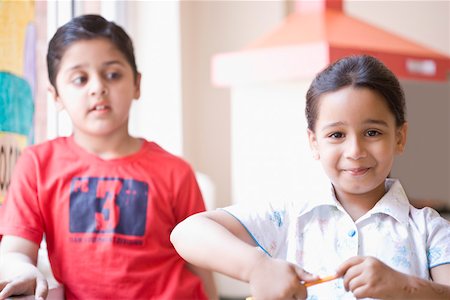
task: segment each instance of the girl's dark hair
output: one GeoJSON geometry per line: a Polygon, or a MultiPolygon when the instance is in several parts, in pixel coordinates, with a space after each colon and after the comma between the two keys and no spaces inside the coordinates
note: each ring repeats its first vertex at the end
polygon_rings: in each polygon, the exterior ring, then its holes
{"type": "Polygon", "coordinates": [[[333,92],[345,87],[350,86],[357,88],[368,88],[378,93],[383,96],[395,118],[397,127],[403,125],[406,121],[405,116],[406,110],[404,92],[396,76],[380,61],[372,56],[364,55],[356,55],[342,58],[329,66],[316,76],[306,94],[306,107],[305,111],[308,129],[315,131],[315,123],[317,119],[320,102],[320,96],[329,92],[333,92]]]}
{"type": "Polygon", "coordinates": [[[47,64],[50,83],[56,88],[56,77],[59,70],[61,61],[64,54],[68,47],[75,42],[82,40],[89,40],[99,38],[103,38],[107,39],[123,54],[130,65],[133,71],[136,80],[138,74],[132,42],[130,38],[122,28],[114,23],[109,21],[98,15],[83,15],[74,18],[70,21],[58,29],[50,41],[47,54],[47,64]]]}

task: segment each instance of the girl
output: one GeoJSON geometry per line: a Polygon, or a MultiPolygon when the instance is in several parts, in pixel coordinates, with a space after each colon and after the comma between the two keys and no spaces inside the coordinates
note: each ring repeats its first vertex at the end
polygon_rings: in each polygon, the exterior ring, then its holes
{"type": "Polygon", "coordinates": [[[220,210],[197,214],[180,223],[171,234],[171,239],[178,252],[189,262],[249,282],[254,299],[329,299],[379,298],[422,299],[450,299],[450,224],[429,208],[418,210],[411,206],[399,181],[388,177],[396,155],[402,153],[406,142],[407,128],[404,95],[398,80],[381,62],[371,56],[351,56],[339,60],[317,75],[307,93],[306,113],[309,141],[315,159],[320,160],[332,186],[319,193],[312,199],[301,199],[281,204],[270,203],[256,207],[236,205],[220,210]],[[333,275],[336,280],[310,286],[318,277],[333,275]]]}
{"type": "Polygon", "coordinates": [[[30,147],[21,156],[17,164],[0,219],[0,233],[4,236],[1,244],[0,289],[0,300],[15,294],[33,294],[39,299],[47,296],[47,284],[44,277],[35,266],[40,242],[45,233],[51,265],[55,277],[64,287],[66,299],[217,299],[211,272],[186,264],[176,252],[169,240],[169,234],[176,224],[188,216],[206,209],[191,167],[183,160],[170,154],[154,143],[131,136],[128,131],[129,110],[133,100],[140,97],[140,74],[137,70],[131,40],[122,28],[97,15],[86,15],[75,18],[57,30],[49,45],[47,59],[51,92],[58,106],[67,111],[73,123],[73,135],[30,147]]]}

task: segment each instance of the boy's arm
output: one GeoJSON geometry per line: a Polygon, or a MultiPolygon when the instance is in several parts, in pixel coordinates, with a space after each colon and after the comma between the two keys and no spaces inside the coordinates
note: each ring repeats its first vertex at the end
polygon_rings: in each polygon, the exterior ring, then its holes
{"type": "Polygon", "coordinates": [[[0,299],[5,299],[10,296],[23,294],[30,295],[35,295],[37,299],[40,298],[45,299],[48,292],[48,285],[46,279],[36,267],[39,245],[23,238],[14,236],[4,236],[0,245],[0,299]]]}
{"type": "Polygon", "coordinates": [[[345,288],[353,293],[355,297],[360,298],[403,299],[450,299],[450,264],[439,266],[431,269],[431,273],[433,281],[427,280],[399,272],[386,265],[374,257],[367,257],[357,256],[349,259],[340,266],[338,273],[343,276],[345,288]]]}

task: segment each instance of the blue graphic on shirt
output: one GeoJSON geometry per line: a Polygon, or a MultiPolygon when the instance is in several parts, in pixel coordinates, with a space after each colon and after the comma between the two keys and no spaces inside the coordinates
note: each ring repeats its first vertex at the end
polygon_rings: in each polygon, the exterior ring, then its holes
{"type": "Polygon", "coordinates": [[[274,211],[272,215],[270,216],[270,220],[279,227],[283,226],[284,222],[284,216],[285,212],[283,211],[274,211]]]}
{"type": "Polygon", "coordinates": [[[399,246],[401,247],[396,247],[396,251],[392,259],[393,264],[396,266],[408,268],[410,267],[411,263],[408,258],[409,258],[410,254],[408,249],[404,246],[399,246]]]}
{"type": "Polygon", "coordinates": [[[428,262],[430,266],[434,264],[435,262],[441,258],[442,254],[442,249],[438,247],[432,247],[434,248],[430,248],[427,253],[428,262]]]}
{"type": "Polygon", "coordinates": [[[143,236],[145,232],[147,209],[147,203],[149,188],[147,183],[131,179],[116,178],[76,177],[72,179],[70,195],[70,233],[117,233],[132,236],[143,236]]]}

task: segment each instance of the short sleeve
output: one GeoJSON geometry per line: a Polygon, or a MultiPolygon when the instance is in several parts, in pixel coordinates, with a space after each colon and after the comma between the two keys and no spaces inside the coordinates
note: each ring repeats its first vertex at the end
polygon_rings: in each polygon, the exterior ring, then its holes
{"type": "Polygon", "coordinates": [[[430,269],[437,266],[444,264],[450,264],[450,222],[443,218],[434,210],[429,208],[425,208],[426,212],[425,213],[427,221],[427,229],[428,233],[427,238],[427,252],[428,264],[430,269]]]}
{"type": "Polygon", "coordinates": [[[21,155],[16,163],[15,167],[4,203],[0,208],[0,235],[10,235],[19,236],[39,244],[43,236],[44,228],[42,216],[39,203],[37,187],[37,163],[32,151],[26,149],[21,155]]]}
{"type": "Polygon", "coordinates": [[[173,208],[175,213],[176,219],[176,224],[182,221],[186,218],[193,214],[205,211],[205,206],[201,192],[198,183],[196,179],[195,174],[190,166],[187,163],[182,165],[184,166],[179,170],[179,178],[174,182],[175,190],[174,194],[175,198],[174,206],[173,208]]]}
{"type": "Polygon", "coordinates": [[[236,218],[246,229],[257,245],[270,256],[277,257],[284,254],[286,250],[286,241],[289,225],[288,211],[284,204],[265,203],[257,205],[253,204],[238,204],[223,208],[227,212],[236,218]]]}

